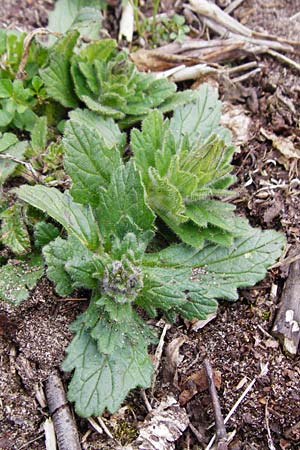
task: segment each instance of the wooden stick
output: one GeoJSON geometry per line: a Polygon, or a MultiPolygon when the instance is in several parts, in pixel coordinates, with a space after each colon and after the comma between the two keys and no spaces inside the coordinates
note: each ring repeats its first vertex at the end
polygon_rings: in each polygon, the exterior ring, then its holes
{"type": "Polygon", "coordinates": [[[169,324],[165,324],[162,332],[160,338],[154,357],[154,369],[152,379],[151,388],[151,392],[153,393],[155,386],[156,380],[158,373],[162,355],[164,344],[165,337],[167,332],[171,327],[171,325],[169,324]]]}
{"type": "Polygon", "coordinates": [[[228,14],[230,14],[243,3],[244,0],[234,0],[225,8],[225,12],[228,14]]]}
{"type": "Polygon", "coordinates": [[[273,330],[273,334],[281,340],[285,351],[294,356],[298,353],[297,352],[300,340],[300,304],[299,300],[300,284],[300,261],[298,258],[290,265],[288,277],[284,286],[279,310],[274,323],[273,330]]]}
{"type": "Polygon", "coordinates": [[[274,57],[280,61],[285,63],[297,70],[300,71],[300,64],[288,57],[279,53],[276,51],[272,50],[268,50],[267,53],[268,54],[274,57]]]}
{"type": "Polygon", "coordinates": [[[49,411],[52,417],[56,434],[58,446],[59,450],[81,450],[77,429],[73,417],[69,408],[62,382],[57,371],[51,373],[46,382],[45,389],[49,411]]]}
{"type": "Polygon", "coordinates": [[[223,417],[222,414],[219,400],[213,376],[213,371],[210,363],[208,359],[205,359],[203,363],[207,375],[208,381],[208,385],[210,394],[212,401],[214,411],[216,430],[217,450],[228,450],[227,439],[227,435],[223,417]]]}
{"type": "Polygon", "coordinates": [[[256,54],[259,49],[261,53],[266,51],[272,49],[284,52],[299,52],[300,43],[297,41],[292,41],[283,39],[277,36],[256,32],[242,25],[228,14],[217,6],[208,2],[205,0],[190,0],[191,8],[199,14],[204,16],[206,25],[216,33],[224,37],[239,39],[246,43],[257,46],[257,50],[252,49],[256,54]]]}
{"type": "MultiPolygon", "coordinates": [[[[253,387],[258,379],[264,376],[268,373],[268,363],[266,364],[262,364],[260,373],[256,376],[254,378],[249,384],[235,403],[225,418],[224,423],[226,424],[230,419],[239,406],[253,387]]],[[[216,438],[215,434],[211,439],[208,445],[205,450],[210,450],[216,438]]]]}

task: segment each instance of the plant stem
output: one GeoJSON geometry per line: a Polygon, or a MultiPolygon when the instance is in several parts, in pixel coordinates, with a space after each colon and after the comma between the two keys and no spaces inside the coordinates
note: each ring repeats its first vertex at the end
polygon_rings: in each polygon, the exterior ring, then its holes
{"type": "Polygon", "coordinates": [[[139,19],[139,13],[138,15],[139,7],[139,0],[133,0],[134,12],[134,18],[136,29],[138,36],[141,36],[141,29],[139,19]]]}
{"type": "Polygon", "coordinates": [[[160,0],[153,0],[153,12],[152,29],[152,40],[155,44],[156,42],[156,38],[155,34],[156,30],[156,17],[158,13],[160,2],[160,0]]]}

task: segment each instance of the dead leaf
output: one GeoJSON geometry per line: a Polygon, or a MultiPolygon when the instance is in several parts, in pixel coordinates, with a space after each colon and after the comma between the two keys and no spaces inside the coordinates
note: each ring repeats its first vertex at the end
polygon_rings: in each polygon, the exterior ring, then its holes
{"type": "MultiPolygon", "coordinates": [[[[204,368],[201,369],[193,373],[186,378],[182,384],[183,389],[179,397],[179,402],[182,407],[192,398],[198,393],[202,392],[208,389],[208,383],[206,373],[204,368]]],[[[214,381],[217,389],[220,389],[221,385],[221,372],[218,370],[214,370],[213,375],[214,381]]]]}
{"type": "Polygon", "coordinates": [[[290,159],[297,158],[295,159],[300,159],[300,150],[296,149],[290,137],[287,138],[275,135],[274,133],[269,132],[261,127],[260,132],[264,137],[272,142],[273,147],[279,151],[285,158],[290,159]]]}
{"type": "Polygon", "coordinates": [[[189,339],[185,336],[181,336],[176,338],[169,343],[166,349],[165,355],[166,354],[164,370],[164,377],[167,381],[171,381],[177,387],[178,383],[177,369],[180,362],[180,355],[179,353],[181,346],[189,339]]]}
{"type": "Polygon", "coordinates": [[[251,121],[250,116],[246,115],[245,110],[242,106],[238,105],[234,105],[229,102],[224,101],[222,108],[221,125],[228,128],[232,132],[233,140],[234,144],[238,147],[245,144],[249,141],[250,137],[250,129],[251,121]]]}
{"type": "Polygon", "coordinates": [[[216,318],[217,314],[215,313],[211,313],[213,314],[209,314],[205,320],[197,320],[197,319],[192,321],[192,328],[191,326],[192,331],[198,331],[201,329],[211,321],[216,318]]]}
{"type": "Polygon", "coordinates": [[[122,450],[174,450],[175,448],[174,442],[178,440],[189,424],[189,419],[185,409],[180,407],[174,397],[168,396],[159,406],[148,415],[139,432],[139,436],[133,444],[122,448],[122,450]]]}

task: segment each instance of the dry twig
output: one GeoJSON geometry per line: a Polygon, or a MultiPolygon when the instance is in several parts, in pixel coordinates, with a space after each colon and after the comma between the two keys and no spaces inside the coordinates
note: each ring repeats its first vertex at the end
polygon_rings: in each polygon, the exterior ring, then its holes
{"type": "Polygon", "coordinates": [[[45,28],[38,28],[34,30],[27,34],[26,38],[24,40],[23,52],[21,60],[19,66],[18,71],[16,75],[16,79],[22,79],[26,77],[25,68],[27,60],[29,54],[30,46],[32,41],[36,36],[47,35],[51,34],[57,37],[61,37],[62,35],[63,34],[57,32],[53,32],[45,28]]]}
{"type": "Polygon", "coordinates": [[[156,380],[158,373],[159,368],[163,350],[164,345],[164,341],[167,331],[171,328],[171,324],[165,324],[163,330],[161,334],[159,343],[156,350],[154,357],[154,369],[153,373],[151,389],[153,393],[153,391],[155,386],[156,380]]]}
{"type": "MultiPolygon", "coordinates": [[[[228,422],[239,406],[251,390],[255,384],[258,379],[266,375],[268,371],[268,363],[266,364],[262,364],[260,373],[256,376],[254,378],[249,384],[235,403],[227,415],[224,420],[224,425],[228,422]]],[[[210,450],[216,438],[215,434],[211,439],[208,445],[205,450],[210,450]]]]}
{"type": "Polygon", "coordinates": [[[203,363],[206,373],[208,381],[208,385],[213,407],[215,419],[216,430],[217,450],[228,450],[227,439],[227,435],[223,417],[222,414],[219,400],[214,380],[213,375],[213,371],[210,363],[208,359],[205,359],[203,363]]]}

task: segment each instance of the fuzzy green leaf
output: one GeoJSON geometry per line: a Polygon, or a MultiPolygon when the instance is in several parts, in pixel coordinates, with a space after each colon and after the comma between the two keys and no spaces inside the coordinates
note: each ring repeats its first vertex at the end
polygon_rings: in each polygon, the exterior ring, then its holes
{"type": "Polygon", "coordinates": [[[37,154],[41,153],[46,147],[47,143],[47,135],[48,131],[47,124],[47,116],[43,116],[38,118],[31,132],[31,144],[33,151],[37,154]]]}
{"type": "Polygon", "coordinates": [[[48,95],[67,108],[74,108],[78,106],[78,101],[74,89],[70,71],[70,59],[72,51],[76,44],[79,34],[76,30],[72,32],[70,32],[57,42],[52,51],[50,57],[50,62],[46,68],[40,70],[40,75],[45,84],[48,95]]]}
{"type": "Polygon", "coordinates": [[[57,293],[63,296],[71,294],[76,287],[95,288],[98,282],[93,278],[93,274],[96,270],[96,266],[93,260],[93,253],[89,252],[77,239],[72,236],[65,240],[58,237],[43,248],[43,254],[45,258],[47,266],[47,275],[51,281],[55,283],[57,293]]]}
{"type": "Polygon", "coordinates": [[[122,345],[122,333],[118,333],[119,346],[114,351],[109,354],[99,353],[95,340],[90,335],[83,331],[79,331],[68,348],[68,354],[67,358],[63,364],[63,369],[67,371],[75,370],[72,380],[69,386],[68,396],[69,400],[75,402],[75,409],[78,414],[84,417],[97,416],[101,415],[105,409],[111,412],[115,412],[119,407],[130,390],[138,386],[146,388],[150,385],[152,372],[152,364],[147,353],[146,343],[141,335],[139,342],[134,344],[127,341],[126,345],[122,345]]]}
{"type": "Polygon", "coordinates": [[[58,228],[54,225],[51,223],[47,223],[43,221],[39,221],[34,227],[34,241],[36,248],[41,248],[43,247],[53,240],[58,237],[60,232],[58,228]]]}
{"type": "MultiPolygon", "coordinates": [[[[69,29],[73,27],[77,28],[80,17],[87,7],[92,8],[95,12],[105,6],[106,2],[103,0],[59,0],[55,3],[55,7],[53,11],[49,13],[49,19],[48,28],[53,31],[64,33],[69,29]]],[[[88,27],[90,21],[87,16],[84,21],[88,27]]],[[[95,38],[98,36],[93,33],[92,36],[88,35],[89,38],[95,38]]],[[[82,22],[82,16],[81,19],[82,22]]]]}
{"type": "Polygon", "coordinates": [[[34,287],[36,283],[41,277],[44,271],[44,267],[41,255],[32,255],[29,259],[14,261],[10,261],[5,265],[0,268],[0,299],[10,303],[15,306],[19,305],[20,303],[28,298],[30,290],[34,287]]]}
{"type": "MultiPolygon", "coordinates": [[[[140,175],[133,162],[128,162],[125,167],[124,164],[114,171],[111,181],[107,189],[100,192],[99,197],[99,205],[95,213],[103,236],[107,237],[112,233],[120,232],[121,229],[119,224],[125,221],[128,225],[128,218],[131,219],[132,229],[125,226],[126,233],[134,231],[137,235],[139,231],[143,232],[153,229],[153,226],[155,217],[151,209],[146,205],[144,188],[140,179],[140,175]]],[[[121,233],[117,235],[122,239],[125,234],[121,233]]]]}
{"type": "Polygon", "coordinates": [[[67,171],[71,177],[73,184],[71,192],[74,199],[81,203],[89,203],[94,206],[98,204],[99,198],[99,189],[101,186],[105,187],[110,181],[111,175],[114,169],[118,167],[121,163],[120,151],[115,147],[112,148],[106,145],[98,130],[95,130],[81,123],[72,120],[67,123],[65,130],[64,145],[66,149],[64,163],[67,171]]]}
{"type": "Polygon", "coordinates": [[[73,234],[86,246],[91,249],[97,249],[99,246],[99,240],[98,227],[95,221],[92,211],[90,207],[73,202],[71,196],[67,193],[62,194],[58,189],[45,187],[40,185],[31,187],[24,184],[23,186],[15,190],[20,199],[45,212],[64,227],[69,234],[73,234]]]}
{"type": "MultiPolygon", "coordinates": [[[[9,176],[12,175],[17,166],[17,163],[9,159],[1,159],[0,162],[0,186],[4,183],[9,176]]],[[[3,157],[6,154],[13,157],[17,159],[21,159],[24,155],[26,148],[28,144],[27,141],[21,141],[23,142],[18,142],[15,144],[5,149],[5,152],[2,153],[3,157]]]]}
{"type": "Polygon", "coordinates": [[[2,223],[1,224],[1,237],[2,243],[10,248],[12,252],[17,255],[21,255],[27,253],[30,249],[30,240],[27,228],[24,222],[23,214],[22,213],[22,209],[18,203],[15,203],[1,214],[2,223]]]}
{"type": "MultiPolygon", "coordinates": [[[[178,145],[179,145],[185,135],[188,135],[191,146],[192,145],[199,141],[200,138],[203,143],[212,133],[225,131],[219,127],[221,116],[221,103],[218,99],[217,91],[208,84],[202,84],[197,93],[198,96],[196,101],[190,103],[176,108],[174,115],[170,122],[170,128],[175,138],[178,145]]],[[[230,133],[228,130],[226,135],[230,140],[230,133]]]]}
{"type": "Polygon", "coordinates": [[[126,135],[121,132],[117,124],[110,118],[104,118],[97,114],[92,111],[85,109],[77,109],[70,112],[69,116],[71,120],[70,122],[75,124],[84,125],[92,130],[97,131],[102,138],[106,146],[112,148],[110,147],[117,146],[121,151],[125,147],[126,141],[126,135]]]}
{"type": "Polygon", "coordinates": [[[206,240],[226,245],[231,245],[235,231],[232,208],[219,201],[213,199],[214,196],[223,196],[229,193],[227,189],[236,179],[230,174],[232,167],[230,163],[234,151],[234,147],[225,142],[218,134],[223,135],[218,126],[220,117],[219,110],[220,105],[214,92],[211,99],[206,97],[212,93],[207,86],[199,90],[207,95],[204,100],[202,95],[195,103],[178,108],[175,112],[172,120],[164,120],[160,111],[153,111],[143,122],[141,131],[136,129],[131,132],[131,144],[137,166],[142,174],[150,206],[181,239],[187,244],[201,248],[206,240]]]}
{"type": "Polygon", "coordinates": [[[153,267],[168,268],[165,270],[176,269],[189,268],[190,272],[189,277],[193,277],[193,283],[203,289],[207,291],[208,297],[232,300],[238,300],[237,288],[246,287],[254,284],[264,278],[268,267],[272,265],[280,255],[285,244],[285,240],[283,235],[274,231],[263,231],[259,229],[252,229],[245,221],[239,230],[240,237],[236,238],[232,246],[226,247],[211,244],[207,244],[204,248],[200,250],[181,244],[172,246],[156,254],[145,255],[144,261],[144,265],[153,267]]]}

